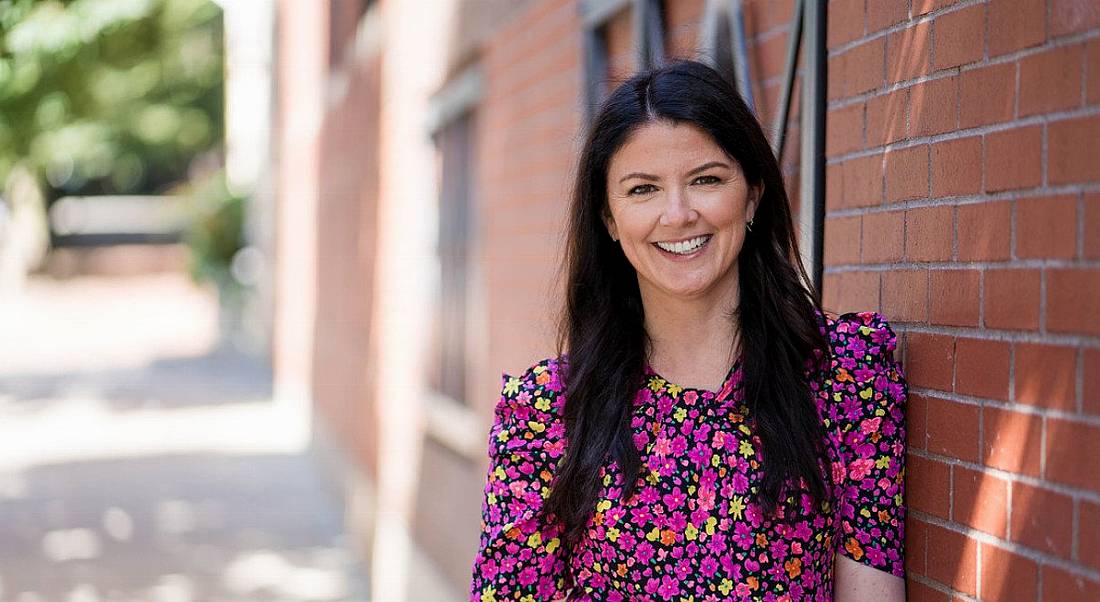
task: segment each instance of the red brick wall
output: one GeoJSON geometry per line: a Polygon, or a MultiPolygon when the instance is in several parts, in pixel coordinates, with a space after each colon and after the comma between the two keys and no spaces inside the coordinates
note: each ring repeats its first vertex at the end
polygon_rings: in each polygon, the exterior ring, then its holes
{"type": "Polygon", "coordinates": [[[1096,193],[1100,172],[1100,5],[1082,0],[961,2],[839,0],[829,3],[829,85],[825,304],[833,310],[876,309],[884,313],[899,331],[911,393],[909,408],[909,532],[907,543],[910,594],[920,599],[945,600],[960,595],[989,599],[1094,600],[1100,598],[1100,384],[1100,318],[1100,197],[1096,193]]]}

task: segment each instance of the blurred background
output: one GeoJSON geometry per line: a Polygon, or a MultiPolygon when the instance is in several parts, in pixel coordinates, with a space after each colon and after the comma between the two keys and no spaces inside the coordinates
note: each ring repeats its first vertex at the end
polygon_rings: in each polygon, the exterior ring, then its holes
{"type": "Polygon", "coordinates": [[[709,60],[737,84],[776,146],[800,227],[804,256],[830,311],[880,310],[894,325],[909,383],[907,587],[913,599],[1100,600],[1100,472],[1100,358],[1100,7],[1087,0],[428,0],[0,0],[0,601],[462,600],[477,546],[488,433],[502,378],[551,355],[560,300],[562,231],[574,163],[591,110],[615,81],[666,56],[709,60]]]}

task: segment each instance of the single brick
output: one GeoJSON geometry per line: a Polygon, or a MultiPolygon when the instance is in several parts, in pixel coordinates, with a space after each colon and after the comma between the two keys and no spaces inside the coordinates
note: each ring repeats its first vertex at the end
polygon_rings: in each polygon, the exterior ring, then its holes
{"type": "Polygon", "coordinates": [[[902,321],[923,322],[927,320],[928,304],[927,300],[928,282],[928,274],[926,270],[895,270],[883,272],[883,296],[882,303],[884,312],[902,321]]]}
{"type": "Polygon", "coordinates": [[[963,261],[988,261],[1007,260],[1010,255],[1010,236],[1005,235],[1011,231],[1011,204],[1007,201],[992,201],[988,202],[962,205],[957,208],[957,222],[958,260],[963,261]]]}
{"type": "Polygon", "coordinates": [[[904,227],[904,213],[899,211],[868,213],[864,215],[862,221],[862,262],[867,263],[878,263],[899,261],[903,255],[904,227]]]}
{"type": "Polygon", "coordinates": [[[1041,276],[1039,269],[992,269],[986,271],[984,277],[984,324],[987,328],[1013,330],[1038,330],[1039,326],[1041,276]]]}
{"type": "Polygon", "coordinates": [[[960,128],[967,128],[1012,120],[1014,113],[1016,82],[1016,64],[1006,63],[964,71],[960,76],[960,128]]]}
{"type": "Polygon", "coordinates": [[[1024,116],[1074,108],[1081,106],[1081,77],[1084,48],[1082,43],[1070,46],[1055,48],[1022,58],[1019,60],[1020,83],[1019,115],[1024,116]]]}
{"type": "Polygon", "coordinates": [[[886,171],[886,196],[887,202],[894,202],[928,196],[929,150],[927,145],[923,144],[898,150],[890,151],[885,153],[886,171]]]}
{"type": "Polygon", "coordinates": [[[1017,480],[1012,486],[1012,504],[1011,541],[1017,542],[1034,549],[1069,559],[1071,554],[1073,513],[1073,499],[1045,488],[1033,486],[1017,480]]]}
{"type": "Polygon", "coordinates": [[[1100,336],[1100,297],[1097,293],[1100,289],[1100,269],[1092,268],[1057,268],[1047,270],[1047,290],[1046,323],[1047,329],[1054,332],[1100,336]]]}
{"type": "Polygon", "coordinates": [[[1064,411],[1072,413],[1076,411],[1077,349],[1073,347],[1027,343],[1016,343],[1014,351],[1014,394],[1016,403],[1064,411]]]}
{"type": "Polygon", "coordinates": [[[931,145],[931,163],[932,197],[945,197],[980,193],[982,182],[982,138],[978,136],[941,141],[931,145]]]}
{"type": "Polygon", "coordinates": [[[911,209],[906,211],[906,258],[910,261],[948,261],[952,258],[954,208],[950,206],[935,206],[911,209]]]}
{"type": "Polygon", "coordinates": [[[931,270],[930,275],[930,323],[940,325],[977,327],[979,318],[981,293],[980,288],[981,273],[977,270],[931,270]]]}
{"type": "Polygon", "coordinates": [[[989,55],[993,57],[1020,49],[1042,44],[1046,39],[1046,0],[990,0],[988,8],[989,55]]]}
{"type": "Polygon", "coordinates": [[[1035,187],[1041,183],[1042,169],[1041,153],[1042,147],[1042,127],[1037,125],[996,132],[986,135],[984,171],[985,175],[985,188],[988,192],[1035,187]]]}
{"type": "Polygon", "coordinates": [[[1021,555],[993,545],[981,543],[982,598],[986,600],[1036,600],[1038,587],[1038,565],[1032,560],[1021,555]]]}
{"type": "Polygon", "coordinates": [[[958,77],[948,76],[914,85],[910,89],[910,135],[916,137],[933,135],[956,129],[958,113],[958,77]]]}
{"type": "Polygon", "coordinates": [[[1090,182],[1100,180],[1100,115],[1062,120],[1048,125],[1048,178],[1051,184],[1060,184],[1078,182],[1090,182]]]}
{"type": "Polygon", "coordinates": [[[931,26],[930,21],[909,26],[902,30],[887,35],[886,56],[887,82],[892,84],[911,79],[930,73],[930,48],[931,26]]]}
{"type": "Polygon", "coordinates": [[[934,69],[939,70],[960,66],[980,60],[984,54],[985,6],[980,4],[944,14],[934,20],[934,69]]]}
{"type": "MultiPolygon", "coordinates": [[[[962,524],[999,537],[1006,537],[1008,522],[1007,512],[1008,504],[1008,482],[985,471],[972,470],[961,466],[954,466],[953,471],[953,481],[952,486],[954,498],[953,509],[953,520],[962,524]]],[[[970,434],[976,448],[977,444],[977,431],[970,434]]]]}
{"type": "Polygon", "coordinates": [[[956,343],[955,389],[959,394],[1008,401],[1010,347],[1006,342],[981,339],[959,338],[956,343]]]}
{"type": "Polygon", "coordinates": [[[1040,477],[1040,461],[1043,442],[1042,433],[1042,419],[1037,415],[985,406],[982,410],[983,431],[984,432],[982,464],[1010,472],[1035,477],[1040,477]]]}
{"type": "Polygon", "coordinates": [[[907,103],[910,88],[905,88],[888,93],[877,95],[868,99],[866,103],[866,130],[867,146],[872,147],[895,142],[906,137],[907,103]]]}
{"type": "Polygon", "coordinates": [[[1016,209],[1016,255],[1022,259],[1027,258],[1050,259],[1056,258],[1069,259],[1076,256],[1077,244],[1077,195],[1060,195],[1060,196],[1018,199],[1016,209]]]}

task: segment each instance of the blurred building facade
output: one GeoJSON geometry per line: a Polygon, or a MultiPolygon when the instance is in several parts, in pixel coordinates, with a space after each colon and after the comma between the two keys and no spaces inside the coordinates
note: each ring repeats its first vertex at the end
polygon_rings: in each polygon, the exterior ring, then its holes
{"type": "MultiPolygon", "coordinates": [[[[702,0],[334,0],[275,2],[273,174],[275,184],[274,357],[277,395],[309,401],[314,407],[314,438],[329,455],[369,561],[377,600],[463,599],[477,543],[488,431],[504,371],[513,375],[552,353],[560,298],[562,233],[573,170],[594,92],[633,71],[658,42],[665,56],[700,57],[731,3],[702,0]]],[[[1096,599],[1100,587],[1100,472],[1083,457],[1100,457],[1100,193],[1100,114],[1100,9],[1086,0],[890,1],[836,0],[828,3],[823,289],[826,310],[880,310],[895,327],[911,386],[908,553],[909,593],[930,598],[1096,599]]],[[[785,82],[785,57],[796,6],[793,0],[748,0],[740,11],[747,79],[761,123],[772,129],[785,82]]],[[[800,198],[800,117],[796,90],[782,160],[791,199],[800,198]]]]}

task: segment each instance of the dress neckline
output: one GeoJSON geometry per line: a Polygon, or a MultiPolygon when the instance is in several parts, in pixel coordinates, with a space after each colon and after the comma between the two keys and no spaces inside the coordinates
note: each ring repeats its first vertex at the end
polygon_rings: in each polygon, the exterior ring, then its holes
{"type": "Polygon", "coordinates": [[[645,361],[645,371],[646,375],[656,377],[665,382],[667,386],[671,385],[677,387],[682,391],[693,391],[701,395],[705,395],[716,398],[724,393],[728,393],[735,375],[742,364],[743,355],[739,354],[729,369],[725,377],[717,390],[712,390],[703,388],[682,386],[672,382],[657,372],[652,366],[648,360],[645,361]]]}

